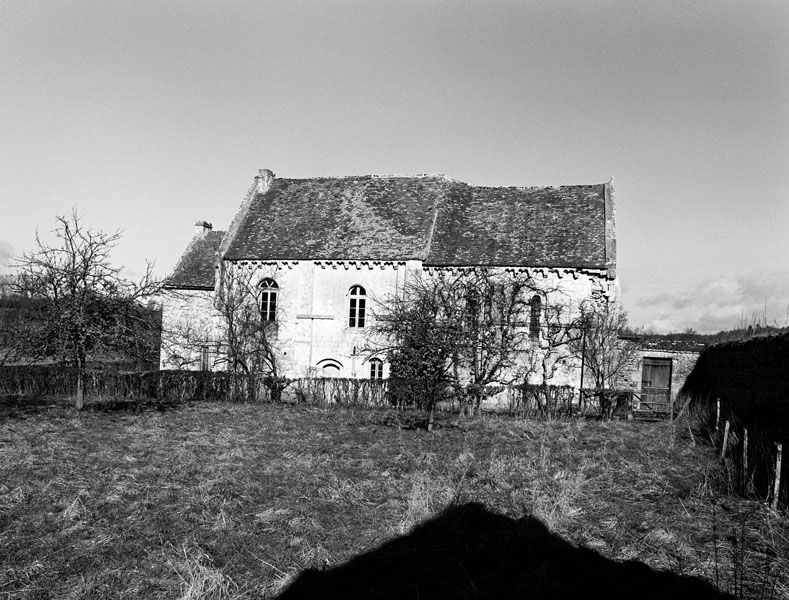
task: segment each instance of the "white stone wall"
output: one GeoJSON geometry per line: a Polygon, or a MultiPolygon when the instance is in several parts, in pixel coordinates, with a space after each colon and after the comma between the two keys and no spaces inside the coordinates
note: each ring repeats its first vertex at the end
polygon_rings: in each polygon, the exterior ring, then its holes
{"type": "Polygon", "coordinates": [[[575,269],[528,269],[539,289],[547,291],[547,300],[542,311],[540,337],[534,341],[529,366],[528,383],[580,387],[581,360],[572,355],[570,345],[551,345],[550,326],[566,324],[580,318],[582,308],[591,302],[617,301],[619,291],[617,281],[608,279],[604,271],[575,269]],[[558,318],[551,319],[546,313],[546,308],[559,306],[562,312],[558,318]]]}
{"type": "Polygon", "coordinates": [[[622,388],[640,392],[641,388],[643,363],[643,358],[654,358],[671,359],[671,386],[670,390],[671,402],[675,401],[679,392],[696,363],[700,354],[696,351],[684,351],[664,350],[643,348],[639,350],[637,358],[622,375],[617,381],[617,386],[622,388]]]}
{"type": "MultiPolygon", "coordinates": [[[[253,286],[266,277],[274,279],[278,285],[277,318],[279,329],[276,346],[285,375],[289,377],[323,376],[323,367],[329,363],[339,365],[339,370],[331,372],[331,376],[365,378],[370,376],[370,366],[363,351],[368,342],[376,304],[402,287],[407,277],[419,268],[419,261],[395,262],[278,261],[240,264],[236,267],[251,274],[253,286]],[[362,286],[366,292],[366,320],[364,328],[349,327],[349,290],[356,285],[362,286]]],[[[388,376],[388,365],[384,364],[384,377],[388,376]]]]}
{"type": "Polygon", "coordinates": [[[221,348],[223,338],[220,315],[214,307],[214,290],[170,290],[161,297],[162,309],[162,350],[160,356],[160,369],[183,369],[196,370],[201,368],[201,363],[203,348],[208,347],[209,367],[216,369],[222,361],[221,348]]]}
{"type": "MultiPolygon", "coordinates": [[[[226,266],[229,274],[238,269],[254,288],[263,278],[271,277],[278,285],[277,313],[278,329],[276,347],[284,375],[292,378],[325,375],[354,378],[369,378],[370,366],[362,349],[369,345],[370,326],[374,317],[375,306],[403,287],[408,278],[423,270],[420,261],[389,262],[337,261],[273,261],[240,263],[226,266]],[[355,285],[361,285],[367,293],[366,328],[349,327],[349,291],[355,285]],[[323,367],[329,362],[339,366],[338,371],[324,372],[323,367]]],[[[214,292],[208,291],[183,291],[169,296],[163,300],[163,324],[165,331],[186,333],[181,339],[204,340],[211,345],[211,368],[225,368],[214,354],[221,352],[222,327],[221,319],[213,305],[214,292]]],[[[580,315],[581,304],[593,297],[616,299],[616,282],[606,279],[604,271],[562,269],[534,269],[529,272],[541,288],[549,291],[547,304],[558,303],[567,308],[562,317],[568,321],[580,315]]],[[[552,385],[578,385],[580,377],[579,362],[568,357],[569,348],[557,349],[551,359],[557,361],[557,368],[545,382],[552,385]]],[[[163,343],[162,368],[172,368],[181,360],[181,368],[199,368],[199,343],[191,348],[178,347],[178,334],[169,337],[176,341],[168,347],[163,343]]],[[[542,365],[524,364],[522,369],[534,371],[528,380],[533,383],[543,383],[542,365]]],[[[543,348],[530,359],[540,362],[548,348],[542,335],[537,343],[543,348]]],[[[389,376],[388,365],[384,364],[384,378],[389,376]]],[[[436,269],[425,269],[427,276],[436,269]]]]}

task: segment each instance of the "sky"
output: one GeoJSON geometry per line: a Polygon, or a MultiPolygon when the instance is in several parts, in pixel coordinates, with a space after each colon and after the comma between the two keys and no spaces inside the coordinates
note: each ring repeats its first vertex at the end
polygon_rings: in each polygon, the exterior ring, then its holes
{"type": "Polygon", "coordinates": [[[752,322],[789,325],[789,3],[784,0],[600,1],[593,0],[299,1],[94,1],[3,0],[0,4],[0,273],[9,272],[15,256],[34,247],[36,231],[46,240],[58,216],[78,212],[86,226],[124,234],[112,257],[133,278],[153,259],[160,277],[170,272],[193,235],[194,221],[205,220],[226,229],[260,167],[289,178],[380,173],[443,173],[471,184],[510,186],[593,184],[615,179],[618,261],[623,303],[633,326],[654,330],[714,332],[752,322]]]}

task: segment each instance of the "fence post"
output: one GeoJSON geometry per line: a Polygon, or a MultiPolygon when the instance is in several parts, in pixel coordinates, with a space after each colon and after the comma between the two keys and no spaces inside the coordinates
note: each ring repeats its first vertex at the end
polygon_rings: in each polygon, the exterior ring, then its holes
{"type": "Polygon", "coordinates": [[[748,429],[744,427],[743,442],[743,457],[742,466],[743,489],[747,491],[748,467],[748,429]]]}
{"type": "Polygon", "coordinates": [[[777,449],[776,468],[773,499],[773,503],[772,505],[773,509],[777,510],[779,503],[779,497],[781,478],[782,449],[782,442],[776,442],[777,449]]]}
{"type": "Polygon", "coordinates": [[[719,425],[720,417],[720,398],[718,398],[716,402],[717,408],[716,414],[715,429],[715,433],[717,433],[719,425]]]}
{"type": "Polygon", "coordinates": [[[730,424],[731,423],[727,420],[725,423],[723,442],[721,450],[721,459],[725,458],[725,455],[728,439],[730,424]]]}

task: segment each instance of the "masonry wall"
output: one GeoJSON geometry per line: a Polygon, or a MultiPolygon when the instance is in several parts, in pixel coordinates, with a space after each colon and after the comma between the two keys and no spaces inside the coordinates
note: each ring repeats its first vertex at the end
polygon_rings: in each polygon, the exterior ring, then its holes
{"type": "Polygon", "coordinates": [[[699,357],[699,352],[689,351],[674,351],[646,349],[640,349],[636,358],[623,372],[616,384],[618,388],[631,390],[638,393],[641,389],[643,362],[645,358],[671,359],[671,399],[674,403],[687,378],[692,371],[699,357]]]}
{"type": "MultiPolygon", "coordinates": [[[[371,345],[370,330],[376,307],[404,287],[407,281],[423,271],[420,261],[385,262],[377,261],[251,261],[226,265],[229,272],[234,270],[254,287],[265,278],[272,278],[278,285],[277,308],[278,335],[275,345],[285,377],[295,378],[318,376],[365,378],[371,376],[365,348],[371,345]],[[349,292],[354,285],[361,285],[366,291],[366,327],[349,327],[349,292]]],[[[164,302],[164,327],[167,332],[188,331],[192,340],[211,340],[211,352],[221,352],[221,320],[213,306],[213,291],[181,291],[164,302]]],[[[567,309],[563,316],[567,321],[579,315],[581,303],[592,297],[603,298],[615,294],[615,283],[606,279],[603,272],[566,269],[557,270],[539,269],[531,273],[540,285],[552,290],[548,302],[561,304],[567,309]]],[[[557,349],[551,357],[548,384],[578,386],[580,382],[580,362],[569,356],[569,347],[557,349]]],[[[162,368],[199,368],[199,344],[189,349],[175,343],[163,348],[162,368]]],[[[531,365],[524,356],[523,373],[530,372],[529,383],[544,383],[540,361],[547,346],[543,335],[534,344],[541,347],[531,354],[531,365]]],[[[212,356],[212,368],[224,368],[219,361],[212,356]]],[[[389,377],[389,366],[384,364],[384,377],[389,377]]],[[[424,269],[426,277],[436,270],[424,269]]]]}
{"type": "MultiPolygon", "coordinates": [[[[397,262],[279,261],[241,265],[241,269],[252,269],[254,279],[273,278],[278,285],[277,316],[279,327],[277,346],[285,374],[289,377],[326,376],[354,378],[370,377],[370,366],[363,351],[366,346],[376,304],[401,288],[409,275],[419,268],[419,262],[397,262]],[[365,327],[350,327],[349,322],[350,289],[358,284],[366,291],[366,310],[365,327]]],[[[388,376],[388,367],[384,364],[384,377],[388,376]]]]}
{"type": "Polygon", "coordinates": [[[160,369],[201,369],[203,348],[208,347],[209,367],[220,362],[222,331],[220,316],[214,307],[214,290],[169,290],[161,297],[162,311],[162,347],[160,357],[160,369]]]}
{"type": "MultiPolygon", "coordinates": [[[[580,317],[582,305],[592,301],[618,301],[618,285],[616,280],[608,280],[603,272],[571,269],[534,269],[530,271],[540,289],[549,290],[547,304],[560,306],[564,313],[560,321],[566,323],[580,317]]],[[[552,349],[550,342],[552,321],[542,314],[540,336],[533,342],[536,346],[531,354],[527,383],[538,385],[569,386],[579,388],[581,383],[581,359],[573,356],[568,345],[552,349]],[[542,368],[547,357],[547,371],[542,368]]]]}

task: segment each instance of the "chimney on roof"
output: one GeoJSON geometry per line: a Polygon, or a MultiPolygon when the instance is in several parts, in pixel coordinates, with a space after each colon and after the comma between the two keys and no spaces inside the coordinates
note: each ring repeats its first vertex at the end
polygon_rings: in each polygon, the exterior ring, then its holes
{"type": "Polygon", "coordinates": [[[270,187],[271,183],[275,177],[275,175],[271,170],[267,169],[259,169],[259,175],[255,177],[256,182],[255,187],[255,194],[263,194],[267,192],[270,187]]]}
{"type": "Polygon", "coordinates": [[[204,237],[208,232],[213,229],[212,224],[206,221],[197,221],[195,224],[195,236],[199,238],[204,237]]]}

